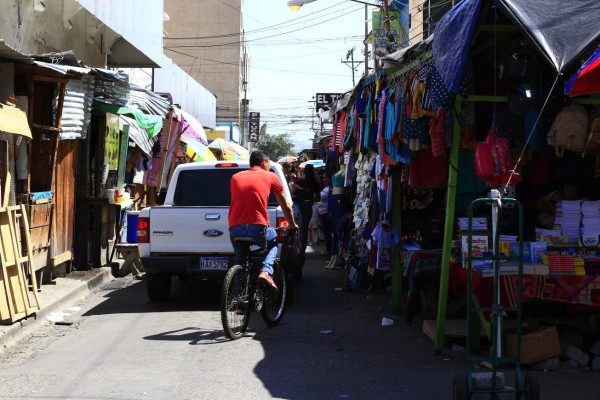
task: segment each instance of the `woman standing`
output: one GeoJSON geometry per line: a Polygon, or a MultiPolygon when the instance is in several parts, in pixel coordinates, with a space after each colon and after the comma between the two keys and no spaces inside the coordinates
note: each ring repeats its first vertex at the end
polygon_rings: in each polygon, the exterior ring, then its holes
{"type": "Polygon", "coordinates": [[[314,203],[319,200],[320,194],[320,190],[319,185],[316,179],[314,167],[313,165],[307,164],[301,174],[302,178],[296,180],[292,186],[292,196],[295,202],[299,204],[302,217],[302,223],[300,229],[303,248],[306,249],[308,236],[308,228],[312,216],[313,206],[314,203]]]}

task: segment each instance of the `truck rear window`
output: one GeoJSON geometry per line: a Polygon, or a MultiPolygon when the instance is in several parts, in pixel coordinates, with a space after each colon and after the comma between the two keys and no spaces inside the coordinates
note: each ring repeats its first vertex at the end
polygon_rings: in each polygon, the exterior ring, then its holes
{"type": "MultiPolygon", "coordinates": [[[[185,171],[181,171],[177,180],[177,187],[175,191],[173,203],[174,206],[193,206],[216,207],[228,207],[231,201],[230,188],[230,182],[232,175],[243,170],[238,168],[219,168],[215,169],[205,169],[185,171]]],[[[271,206],[277,206],[277,201],[274,195],[271,193],[268,203],[271,206]]]]}

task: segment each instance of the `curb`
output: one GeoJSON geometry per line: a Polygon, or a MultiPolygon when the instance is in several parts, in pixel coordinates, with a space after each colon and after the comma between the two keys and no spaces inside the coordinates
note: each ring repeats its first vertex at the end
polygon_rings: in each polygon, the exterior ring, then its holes
{"type": "Polygon", "coordinates": [[[80,299],[88,297],[93,291],[106,284],[114,279],[112,275],[110,267],[97,268],[98,273],[86,280],[81,280],[80,283],[60,297],[43,306],[41,310],[22,320],[16,322],[11,325],[0,325],[0,352],[12,346],[25,337],[31,334],[36,329],[47,321],[45,317],[50,313],[67,308],[80,299]]]}

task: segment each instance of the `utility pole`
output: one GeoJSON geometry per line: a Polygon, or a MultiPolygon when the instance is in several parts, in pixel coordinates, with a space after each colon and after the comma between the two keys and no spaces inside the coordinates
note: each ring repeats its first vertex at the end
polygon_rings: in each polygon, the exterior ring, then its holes
{"type": "Polygon", "coordinates": [[[343,63],[349,66],[352,70],[352,78],[353,86],[355,86],[355,72],[357,68],[364,61],[355,61],[353,56],[355,49],[355,47],[351,48],[353,49],[348,50],[346,57],[346,61],[341,60],[341,63],[343,63]]]}
{"type": "Polygon", "coordinates": [[[318,136],[317,132],[314,127],[315,110],[316,104],[316,100],[314,95],[312,98],[314,100],[307,101],[313,105],[310,107],[311,111],[311,130],[312,130],[314,134],[313,141],[313,147],[311,148],[315,148],[316,139],[318,139],[319,135],[318,136]]]}
{"type": "Polygon", "coordinates": [[[246,147],[248,143],[248,139],[246,136],[247,131],[246,127],[247,119],[247,102],[248,104],[247,95],[247,71],[248,67],[247,62],[247,56],[245,38],[245,33],[246,32],[242,31],[243,42],[242,51],[242,77],[243,97],[242,101],[241,136],[240,141],[242,146],[246,147]]]}
{"type": "Polygon", "coordinates": [[[368,25],[368,6],[366,3],[364,8],[365,12],[364,33],[364,54],[365,60],[364,58],[365,69],[364,76],[368,76],[369,72],[368,59],[369,61],[369,53],[368,49],[367,38],[369,34],[368,25]]]}

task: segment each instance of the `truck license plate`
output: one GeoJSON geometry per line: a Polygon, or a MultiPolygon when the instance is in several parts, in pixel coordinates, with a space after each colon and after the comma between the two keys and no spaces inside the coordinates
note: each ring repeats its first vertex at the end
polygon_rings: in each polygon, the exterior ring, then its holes
{"type": "Polygon", "coordinates": [[[228,257],[200,257],[200,269],[205,270],[228,270],[228,257]]]}

